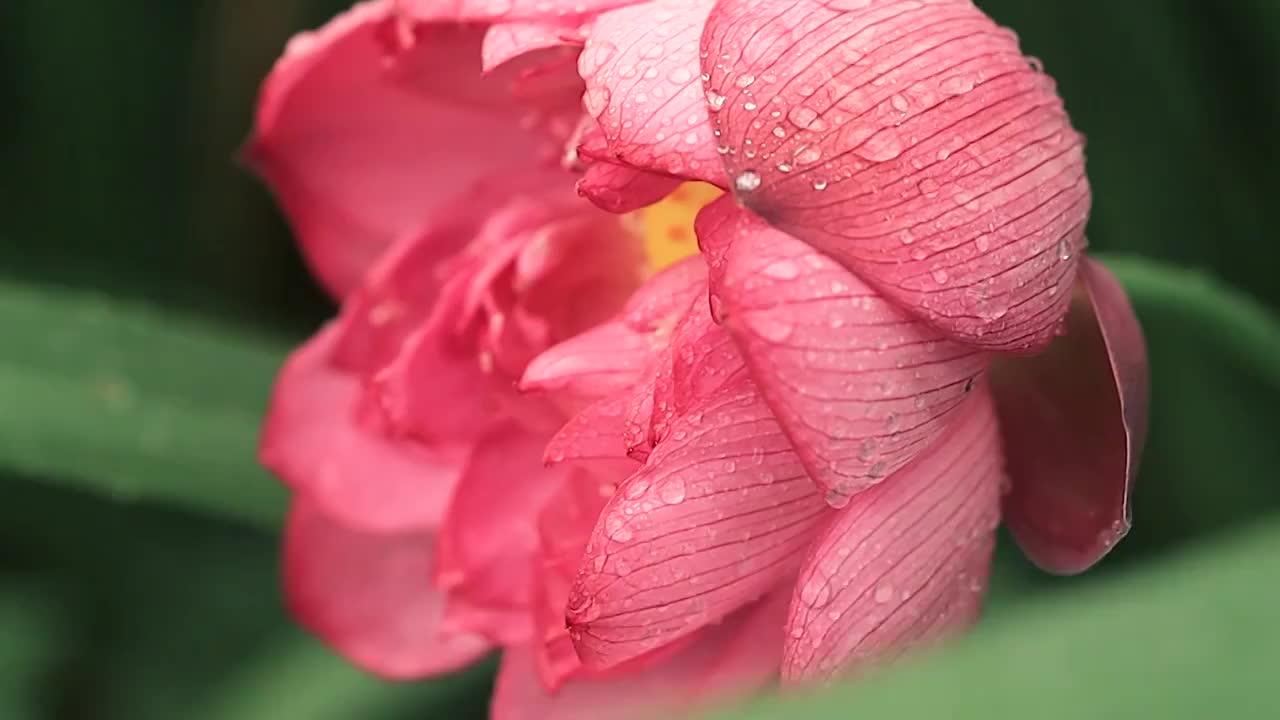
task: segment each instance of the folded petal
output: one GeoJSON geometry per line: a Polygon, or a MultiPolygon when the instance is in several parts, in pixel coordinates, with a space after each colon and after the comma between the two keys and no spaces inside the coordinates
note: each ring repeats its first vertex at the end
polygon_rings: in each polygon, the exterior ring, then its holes
{"type": "Polygon", "coordinates": [[[325,286],[341,298],[354,288],[371,262],[393,241],[421,231],[447,201],[493,177],[499,185],[545,162],[544,142],[520,128],[528,108],[513,102],[474,103],[465,100],[474,96],[509,97],[509,78],[480,76],[480,46],[484,28],[473,26],[435,26],[415,30],[396,25],[390,0],[361,3],[320,30],[295,37],[263,86],[247,157],[266,178],[284,206],[309,263],[325,286]]]}
{"type": "Polygon", "coordinates": [[[424,324],[408,337],[397,356],[375,376],[372,391],[394,431],[433,444],[450,441],[471,442],[499,417],[500,405],[491,390],[498,384],[482,367],[477,352],[451,333],[447,313],[437,313],[433,320],[424,324]]]}
{"type": "Polygon", "coordinates": [[[520,384],[523,390],[558,393],[568,392],[578,397],[599,399],[630,387],[639,377],[648,361],[650,342],[646,336],[618,321],[612,321],[580,334],[547,350],[531,361],[520,384]]]}
{"type": "Polygon", "coordinates": [[[977,618],[989,573],[1003,477],[999,433],[990,394],[985,390],[975,393],[950,431],[912,464],[879,485],[857,496],[817,538],[801,570],[788,619],[783,666],[783,681],[802,682],[828,679],[853,667],[890,659],[913,645],[930,642],[950,630],[964,627],[977,618]]]}
{"type": "Polygon", "coordinates": [[[597,161],[589,164],[577,185],[579,193],[604,210],[617,213],[631,212],[660,201],[676,188],[683,180],[609,162],[597,161]]]}
{"type": "Polygon", "coordinates": [[[364,670],[389,678],[406,679],[453,671],[478,659],[489,649],[489,644],[476,634],[443,632],[441,625],[446,598],[431,584],[433,537],[429,532],[367,533],[341,526],[304,495],[294,501],[284,531],[284,572],[285,594],[290,611],[303,625],[364,670]]]}
{"type": "Polygon", "coordinates": [[[1123,289],[1102,264],[1085,259],[1067,322],[1067,332],[1038,357],[997,362],[991,376],[1001,420],[1012,490],[1003,503],[1006,523],[1029,558],[1047,571],[1066,574],[1081,572],[1097,562],[1126,534],[1131,523],[1129,497],[1146,433],[1148,368],[1142,330],[1123,289]]]}
{"type": "Polygon", "coordinates": [[[598,720],[651,718],[662,714],[687,712],[690,708],[740,698],[766,686],[777,676],[783,603],[770,598],[739,611],[720,625],[703,630],[685,649],[625,671],[600,676],[582,675],[551,691],[542,684],[531,649],[524,647],[510,648],[504,655],[495,690],[491,715],[494,720],[598,720]]]}
{"type": "Polygon", "coordinates": [[[725,388],[673,422],[668,438],[653,451],[643,469],[621,485],[600,516],[569,600],[566,620],[583,663],[589,668],[606,668],[638,656],[698,630],[761,597],[796,570],[801,553],[828,512],[768,409],[745,377],[735,387],[725,388]]]}
{"type": "Polygon", "coordinates": [[[724,163],[740,201],[783,230],[832,257],[902,307],[960,341],[1001,351],[1032,352],[1046,346],[1066,313],[1090,202],[1081,137],[1070,125],[1052,80],[1021,54],[1014,34],[997,26],[968,0],[831,3],[814,0],[746,0],[718,3],[703,33],[702,69],[713,104],[712,123],[726,149],[724,163]]]}
{"type": "Polygon", "coordinates": [[[528,53],[554,48],[580,46],[584,41],[575,23],[531,22],[515,22],[491,25],[485,33],[482,49],[482,70],[488,72],[501,65],[528,53]]]}
{"type": "Polygon", "coordinates": [[[724,169],[715,150],[703,89],[699,81],[698,38],[714,0],[657,0],[604,13],[596,21],[579,58],[579,71],[586,84],[585,109],[597,121],[607,148],[597,159],[626,165],[642,170],[724,185],[724,169]]]}
{"type": "Polygon", "coordinates": [[[945,431],[986,367],[986,353],[946,339],[941,332],[907,314],[833,260],[734,206],[717,204],[703,214],[732,213],[731,220],[705,219],[700,224],[704,244],[725,248],[721,270],[713,273],[712,292],[719,300],[725,324],[740,347],[755,381],[813,479],[833,506],[842,506],[849,498],[900,470],[945,431]]]}
{"type": "Polygon", "coordinates": [[[438,526],[451,493],[460,475],[467,451],[461,446],[443,445],[427,447],[398,439],[382,424],[380,413],[364,399],[360,377],[334,368],[330,362],[340,326],[331,324],[293,353],[282,368],[273,391],[263,431],[260,449],[261,462],[292,488],[307,495],[311,502],[349,527],[372,531],[433,529],[438,526]]]}
{"type": "Polygon", "coordinates": [[[567,467],[546,468],[541,461],[546,438],[528,433],[512,423],[494,429],[475,448],[450,503],[448,515],[440,531],[436,573],[438,583],[473,611],[457,620],[473,622],[468,628],[503,644],[528,642],[532,631],[531,616],[534,587],[534,558],[538,550],[538,510],[561,489],[571,470],[567,467]]]}

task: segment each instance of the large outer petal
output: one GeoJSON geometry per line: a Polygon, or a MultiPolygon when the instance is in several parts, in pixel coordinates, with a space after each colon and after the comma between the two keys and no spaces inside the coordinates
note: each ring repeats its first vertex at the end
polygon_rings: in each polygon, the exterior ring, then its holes
{"type": "Polygon", "coordinates": [[[986,353],[945,339],[940,332],[903,312],[837,263],[808,246],[725,202],[705,209],[697,227],[705,248],[726,248],[719,271],[713,273],[712,288],[728,328],[742,350],[758,386],[814,480],[836,507],[903,467],[944,432],[987,365],[986,353]]]}
{"type": "Polygon", "coordinates": [[[816,542],[801,572],[788,620],[783,669],[784,681],[824,680],[862,663],[887,660],[915,644],[929,642],[949,630],[963,627],[977,619],[989,572],[1003,478],[998,427],[991,398],[986,390],[974,394],[954,428],[912,465],[858,497],[837,515],[816,542]]]}
{"type": "Polygon", "coordinates": [[[569,467],[545,468],[541,459],[546,439],[509,424],[496,427],[476,447],[450,503],[448,515],[440,532],[436,573],[437,582],[465,605],[468,612],[452,616],[461,624],[505,644],[527,642],[532,631],[531,616],[535,578],[533,561],[538,549],[538,511],[567,482],[569,467]]]}
{"type": "Polygon", "coordinates": [[[545,148],[519,125],[529,110],[513,102],[472,103],[470,96],[508,97],[510,77],[480,77],[480,46],[484,28],[434,26],[419,33],[396,31],[390,0],[361,3],[316,32],[296,36],[264,84],[247,156],[271,184],[287,213],[313,269],[325,285],[340,298],[353,288],[374,258],[392,242],[418,231],[444,201],[494,175],[518,176],[543,162],[545,148]]]}
{"type": "Polygon", "coordinates": [[[900,305],[959,340],[996,350],[1025,352],[1041,349],[1051,340],[1067,308],[1089,206],[1081,136],[1072,129],[1051,80],[1022,56],[1013,33],[1000,28],[967,0],[826,3],[815,0],[721,0],[711,14],[703,38],[703,71],[709,94],[722,108],[711,116],[726,151],[724,162],[741,200],[777,226],[833,257],[900,305]]]}
{"type": "Polygon", "coordinates": [[[484,639],[474,634],[444,632],[441,627],[445,604],[444,594],[431,584],[433,536],[427,532],[365,533],[341,526],[304,496],[295,501],[287,520],[284,536],[284,583],[288,608],[301,623],[363,669],[386,677],[408,679],[454,670],[479,658],[490,647],[484,639]]]}
{"type": "Polygon", "coordinates": [[[340,326],[332,323],[291,355],[278,376],[264,425],[260,451],[261,461],[294,490],[307,494],[313,503],[351,527],[379,531],[435,528],[439,523],[466,456],[465,448],[448,446],[427,447],[399,440],[387,433],[378,410],[365,402],[361,380],[357,375],[335,369],[330,362],[340,326]]]}
{"type": "Polygon", "coordinates": [[[1147,424],[1147,360],[1141,328],[1122,287],[1102,265],[1086,259],[1068,319],[1068,332],[1039,357],[999,362],[991,371],[1013,486],[1003,505],[1007,524],[1028,556],[1045,570],[1058,573],[1079,573],[1100,559],[1125,535],[1130,525],[1129,491],[1137,470],[1147,424]]]}
{"type": "Polygon", "coordinates": [[[802,552],[828,512],[764,403],[744,375],[734,387],[724,388],[673,422],[667,440],[656,448],[643,469],[625,482],[603,511],[590,539],[585,560],[569,600],[567,622],[583,663],[589,668],[608,668],[698,630],[762,596],[795,571],[802,552]]]}
{"type": "Polygon", "coordinates": [[[607,148],[599,154],[584,145],[582,152],[609,161],[649,171],[724,185],[724,170],[715,149],[702,88],[699,78],[698,39],[713,0],[658,0],[605,13],[597,19],[579,59],[579,70],[586,83],[584,102],[587,113],[596,119],[607,148]]]}
{"type": "Polygon", "coordinates": [[[628,671],[604,676],[581,676],[550,693],[541,682],[531,651],[523,646],[509,649],[504,656],[494,694],[491,716],[492,720],[604,720],[649,718],[668,713],[686,711],[692,706],[735,699],[767,686],[777,675],[781,643],[782,604],[773,596],[738,612],[718,626],[706,629],[688,645],[670,656],[628,671]]]}

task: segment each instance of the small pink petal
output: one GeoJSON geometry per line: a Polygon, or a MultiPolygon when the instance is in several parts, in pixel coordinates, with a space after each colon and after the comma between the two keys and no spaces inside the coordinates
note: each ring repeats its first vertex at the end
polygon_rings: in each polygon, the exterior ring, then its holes
{"type": "Polygon", "coordinates": [[[624,437],[627,431],[627,422],[634,401],[631,393],[623,393],[600,400],[589,405],[567,422],[549,442],[544,457],[545,463],[556,464],[567,461],[600,460],[623,460],[629,457],[624,437]]]}
{"type": "Polygon", "coordinates": [[[479,105],[459,99],[475,96],[510,97],[505,78],[480,78],[480,44],[483,30],[475,27],[436,27],[400,47],[387,38],[394,33],[390,0],[360,4],[316,32],[296,36],[263,85],[253,135],[247,147],[247,158],[266,178],[283,205],[312,268],[328,288],[341,298],[354,288],[375,258],[392,242],[417,233],[428,224],[444,204],[491,177],[518,177],[545,162],[545,142],[519,128],[528,109],[511,101],[479,105]]]}
{"type": "Polygon", "coordinates": [[[1003,477],[999,433],[990,394],[984,390],[973,395],[953,428],[912,464],[879,485],[857,496],[818,537],[800,574],[788,619],[783,666],[783,681],[802,682],[828,679],[853,667],[889,660],[912,646],[933,641],[949,631],[965,627],[977,619],[989,573],[1003,477]]]}
{"type": "Polygon", "coordinates": [[[433,536],[428,532],[364,533],[339,525],[303,495],[292,507],[284,530],[284,581],[288,608],[300,622],[362,669],[388,678],[409,679],[456,670],[478,659],[490,648],[487,641],[474,634],[444,632],[441,627],[445,606],[445,596],[430,583],[433,536]]]}
{"type": "Polygon", "coordinates": [[[447,313],[438,312],[435,320],[420,327],[404,344],[400,353],[376,376],[373,391],[390,424],[396,431],[430,443],[451,440],[472,441],[500,415],[497,400],[490,391],[495,381],[482,370],[477,354],[452,335],[451,328],[440,326],[447,313]]]}
{"type": "Polygon", "coordinates": [[[569,467],[546,468],[541,461],[545,439],[525,432],[513,425],[497,427],[475,447],[451,501],[441,533],[437,555],[436,582],[473,609],[468,618],[481,624],[468,627],[501,643],[528,642],[534,585],[533,560],[538,550],[537,511],[567,482],[569,467]]]}
{"type": "Polygon", "coordinates": [[[331,324],[293,353],[282,368],[274,388],[261,439],[260,460],[292,488],[309,496],[310,501],[349,527],[381,532],[435,528],[442,518],[448,498],[458,480],[466,454],[462,446],[425,446],[399,441],[387,433],[378,412],[363,399],[360,377],[333,368],[330,361],[340,326],[331,324]]]}
{"type": "MultiPolygon", "coordinates": [[[[631,212],[660,201],[674,190],[683,180],[608,162],[597,161],[589,164],[584,174],[577,184],[578,192],[597,206],[609,212],[620,213],[631,212]]],[[[596,153],[608,152],[603,148],[596,153]]]]}
{"type": "Polygon", "coordinates": [[[1000,362],[991,370],[1013,488],[1003,503],[1007,523],[1028,557],[1047,571],[1063,574],[1080,573],[1102,558],[1128,531],[1130,524],[1129,492],[1136,474],[1147,425],[1148,366],[1142,330],[1122,287],[1102,264],[1085,259],[1067,322],[1067,333],[1038,357],[1000,362]]]}
{"type": "Polygon", "coordinates": [[[570,393],[577,397],[597,399],[625,390],[638,380],[648,360],[649,341],[644,334],[628,327],[619,321],[612,321],[580,334],[543,352],[529,364],[521,381],[521,390],[557,393],[570,393]]]}
{"type": "Polygon", "coordinates": [[[519,57],[533,52],[555,48],[581,46],[584,40],[573,23],[566,24],[537,22],[514,22],[491,25],[485,33],[482,49],[482,70],[487,73],[519,57]]]}
{"type": "Polygon", "coordinates": [[[567,622],[583,663],[589,668],[604,669],[644,654],[705,627],[762,596],[797,569],[801,552],[828,514],[787,442],[753,387],[744,379],[734,387],[726,388],[673,423],[668,439],[655,449],[642,470],[622,484],[599,518],[568,605],[567,622]]]}
{"type": "Polygon", "coordinates": [[[995,350],[1031,353],[1048,345],[1066,312],[1090,203],[1081,136],[1071,127],[1052,80],[1021,54],[1014,34],[999,27],[968,0],[832,3],[815,0],[748,0],[717,3],[702,38],[702,71],[708,75],[707,92],[723,107],[711,119],[728,151],[722,158],[740,201],[774,225],[832,257],[896,303],[959,341],[995,350]]]}
{"type": "Polygon", "coordinates": [[[586,84],[585,109],[597,122],[606,142],[606,152],[592,157],[652,172],[724,185],[724,169],[715,148],[703,88],[699,79],[698,38],[714,0],[657,0],[604,13],[598,18],[579,58],[579,71],[586,84]]]}
{"type": "Polygon", "coordinates": [[[758,386],[815,482],[836,507],[902,468],[945,432],[988,364],[985,352],[947,340],[942,333],[905,313],[833,260],[732,205],[715,205],[703,213],[728,210],[734,216],[730,222],[703,222],[705,244],[724,248],[722,270],[713,274],[712,294],[721,300],[724,322],[741,349],[758,386]]]}

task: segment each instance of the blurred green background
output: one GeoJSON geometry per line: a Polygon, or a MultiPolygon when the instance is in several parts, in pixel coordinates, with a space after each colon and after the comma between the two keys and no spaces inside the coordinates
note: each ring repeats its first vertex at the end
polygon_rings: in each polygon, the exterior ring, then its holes
{"type": "MultiPolygon", "coordinates": [[[[363,719],[484,717],[490,669],[438,681],[391,688],[350,670],[291,625],[280,607],[275,536],[285,495],[252,460],[258,423],[275,367],[332,309],[300,266],[286,228],[263,187],[234,161],[247,133],[256,86],[290,33],[319,23],[344,6],[331,0],[206,0],[168,3],[13,0],[0,4],[0,386],[0,720],[363,719]]],[[[1140,709],[1171,717],[1263,717],[1280,709],[1265,668],[1280,668],[1280,476],[1276,407],[1280,397],[1280,250],[1272,216],[1280,190],[1280,1],[984,0],[978,4],[1015,30],[1057,78],[1077,125],[1086,133],[1096,205],[1089,235],[1129,285],[1150,338],[1153,378],[1151,438],[1138,490],[1135,530],[1118,551],[1087,577],[1060,581],[1039,576],[1004,545],[988,618],[970,641],[874,686],[793,708],[762,705],[750,717],[812,716],[863,717],[1133,716],[1140,709]]]]}

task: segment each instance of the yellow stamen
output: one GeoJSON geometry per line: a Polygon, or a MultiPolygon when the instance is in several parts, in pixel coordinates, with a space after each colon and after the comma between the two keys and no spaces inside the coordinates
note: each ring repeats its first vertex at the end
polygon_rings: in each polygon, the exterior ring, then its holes
{"type": "Polygon", "coordinates": [[[698,252],[698,246],[694,228],[694,222],[698,211],[721,195],[723,191],[712,185],[702,182],[685,182],[662,200],[636,212],[650,268],[660,270],[698,252]]]}

